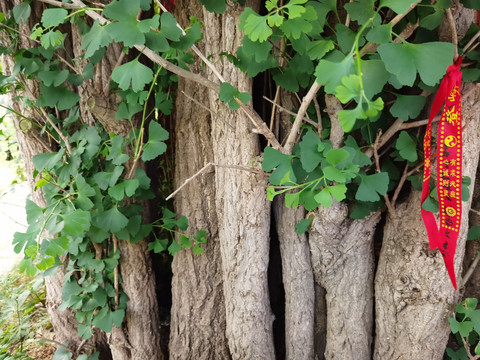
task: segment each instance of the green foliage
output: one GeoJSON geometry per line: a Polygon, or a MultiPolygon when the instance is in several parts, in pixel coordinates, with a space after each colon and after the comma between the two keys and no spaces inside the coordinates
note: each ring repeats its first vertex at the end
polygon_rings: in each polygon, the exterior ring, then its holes
{"type": "Polygon", "coordinates": [[[45,345],[36,339],[38,331],[49,331],[51,328],[45,306],[46,296],[44,284],[43,280],[39,278],[29,278],[12,271],[0,278],[0,359],[5,360],[33,360],[28,354],[34,349],[45,345]]]}
{"type": "Polygon", "coordinates": [[[478,299],[474,298],[467,298],[458,305],[455,309],[456,312],[455,317],[449,317],[448,319],[452,333],[456,334],[456,338],[460,348],[457,352],[450,348],[446,348],[446,353],[450,359],[466,360],[480,354],[480,343],[479,339],[480,333],[480,311],[477,307],[478,303],[478,299]]]}
{"type": "Polygon", "coordinates": [[[237,100],[241,101],[244,104],[248,103],[251,99],[251,95],[245,92],[241,92],[234,87],[230,84],[226,82],[222,83],[220,88],[219,99],[229,106],[230,109],[233,110],[240,108],[240,104],[237,103],[237,100]]]}

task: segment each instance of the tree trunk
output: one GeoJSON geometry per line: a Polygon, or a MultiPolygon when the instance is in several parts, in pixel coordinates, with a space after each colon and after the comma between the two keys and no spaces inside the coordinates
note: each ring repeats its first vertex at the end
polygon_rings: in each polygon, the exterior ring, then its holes
{"type": "MultiPolygon", "coordinates": [[[[454,290],[447,274],[442,256],[437,250],[430,252],[425,228],[420,215],[420,192],[413,191],[405,203],[398,207],[395,218],[389,217],[385,226],[383,243],[376,278],[376,332],[375,359],[442,359],[450,331],[450,327],[447,318],[453,311],[459,300],[459,293],[454,290]]],[[[479,159],[480,139],[471,126],[479,121],[478,108],[473,106],[479,97],[478,93],[463,102],[463,114],[464,124],[469,123],[463,134],[463,176],[469,176],[474,184],[479,159]]],[[[469,213],[472,196],[468,201],[462,204],[462,220],[455,260],[455,267],[458,280],[461,285],[461,266],[464,256],[469,213]]]]}
{"type": "Polygon", "coordinates": [[[329,209],[321,207],[314,212],[315,216],[311,229],[309,242],[312,256],[312,261],[316,282],[326,290],[327,322],[327,331],[325,359],[370,359],[371,349],[373,322],[373,275],[374,264],[373,253],[373,237],[376,225],[380,218],[380,213],[375,213],[362,220],[348,219],[348,210],[346,205],[335,202],[329,209]]]}
{"type": "Polygon", "coordinates": [[[273,206],[282,259],[282,271],[285,294],[285,323],[286,359],[313,359],[314,355],[314,307],[315,299],[313,275],[307,238],[305,234],[300,235],[296,234],[296,225],[306,216],[303,206],[296,209],[285,208],[284,195],[275,198],[273,206]]]}
{"type": "MultiPolygon", "coordinates": [[[[215,180],[216,190],[216,209],[218,221],[223,274],[223,284],[226,312],[226,334],[232,359],[249,359],[254,358],[275,359],[272,330],[273,316],[270,309],[267,274],[269,250],[270,205],[266,197],[266,176],[252,171],[224,167],[232,165],[247,166],[260,154],[259,139],[252,131],[252,126],[246,115],[238,111],[232,112],[218,101],[218,94],[209,92],[209,105],[214,114],[212,120],[213,157],[216,164],[215,180]]],[[[242,9],[238,4],[229,4],[226,13],[221,16],[204,11],[206,54],[215,54],[226,52],[233,53],[241,43],[242,35],[238,28],[239,19],[242,9]]],[[[241,91],[251,92],[251,81],[226,59],[216,62],[218,69],[228,82],[241,91]]]]}
{"type": "MultiPolygon", "coordinates": [[[[215,197],[214,168],[210,167],[207,171],[193,180],[176,195],[175,202],[176,213],[187,216],[189,223],[189,232],[192,234],[201,229],[206,230],[208,240],[204,246],[205,252],[200,255],[194,255],[191,250],[183,250],[174,256],[172,267],[173,272],[172,287],[172,302],[169,350],[171,359],[229,359],[229,354],[225,331],[226,325],[221,268],[220,247],[218,232],[218,222],[215,209],[215,197]]],[[[208,105],[208,93],[199,85],[179,78],[176,106],[176,116],[175,183],[176,189],[209,162],[213,162],[213,151],[211,137],[211,113],[197,104],[208,105]]],[[[175,3],[179,21],[184,27],[188,20],[186,15],[201,15],[201,8],[196,9],[192,14],[189,0],[175,3]]],[[[201,66],[198,62],[192,71],[198,72],[201,66]]]]}

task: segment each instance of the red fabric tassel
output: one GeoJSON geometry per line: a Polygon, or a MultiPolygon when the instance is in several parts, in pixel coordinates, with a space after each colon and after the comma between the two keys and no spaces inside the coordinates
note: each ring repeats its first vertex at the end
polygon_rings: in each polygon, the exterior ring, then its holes
{"type": "Polygon", "coordinates": [[[437,191],[439,203],[440,221],[440,229],[438,229],[433,213],[424,210],[422,205],[421,213],[428,235],[431,250],[438,248],[443,256],[447,270],[454,288],[457,289],[454,267],[454,258],[461,221],[462,171],[462,121],[460,88],[462,75],[460,68],[463,59],[459,56],[457,61],[447,69],[447,73],[441,83],[433,103],[424,140],[424,148],[425,158],[422,195],[421,202],[423,203],[430,193],[431,161],[431,122],[445,102],[438,129],[437,144],[437,191]]]}

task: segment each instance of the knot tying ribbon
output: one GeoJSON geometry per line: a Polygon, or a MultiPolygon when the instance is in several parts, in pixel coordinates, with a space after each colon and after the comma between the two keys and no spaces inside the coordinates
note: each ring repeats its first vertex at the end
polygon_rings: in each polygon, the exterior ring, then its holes
{"type": "Polygon", "coordinates": [[[461,221],[462,173],[462,121],[460,88],[462,76],[460,69],[463,58],[459,57],[454,63],[448,67],[447,72],[441,83],[433,103],[424,139],[424,152],[425,158],[421,201],[422,205],[429,195],[430,191],[431,163],[431,137],[432,133],[431,122],[445,102],[441,116],[437,138],[437,192],[439,205],[440,227],[438,227],[433,213],[421,208],[421,215],[428,234],[430,249],[433,250],[438,248],[442,255],[452,284],[457,291],[457,287],[454,266],[454,258],[461,221]]]}

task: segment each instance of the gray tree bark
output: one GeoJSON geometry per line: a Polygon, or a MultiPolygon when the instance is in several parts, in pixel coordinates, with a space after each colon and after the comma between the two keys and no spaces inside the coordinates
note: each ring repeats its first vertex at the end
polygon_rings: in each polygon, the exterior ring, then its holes
{"type": "MultiPolygon", "coordinates": [[[[210,167],[206,173],[196,177],[175,196],[175,208],[177,213],[187,216],[189,223],[189,230],[192,234],[201,229],[207,232],[207,243],[203,245],[205,252],[200,255],[194,255],[191,250],[183,250],[174,257],[172,265],[173,274],[172,285],[172,303],[169,351],[171,359],[229,359],[229,352],[226,337],[226,318],[223,291],[220,249],[220,241],[218,233],[218,221],[215,208],[215,195],[214,168],[210,167]]],[[[211,139],[211,113],[200,105],[208,105],[208,94],[202,86],[179,78],[176,106],[175,188],[177,188],[209,162],[213,162],[213,145],[211,139]]],[[[187,14],[201,17],[201,8],[191,8],[189,1],[178,1],[175,5],[178,20],[184,26],[188,24],[187,14]]],[[[199,73],[201,64],[197,63],[192,70],[199,73]]]]}
{"type": "MultiPolygon", "coordinates": [[[[269,250],[270,205],[266,197],[266,176],[255,172],[217,166],[215,174],[216,198],[215,202],[219,228],[220,248],[222,259],[223,283],[226,311],[226,334],[232,359],[275,359],[272,330],[273,316],[270,309],[267,277],[269,250]]],[[[232,112],[218,101],[218,94],[209,92],[209,107],[213,111],[212,126],[213,158],[216,164],[248,166],[260,153],[258,136],[252,132],[252,126],[248,118],[240,112],[232,112]]],[[[205,34],[206,54],[218,54],[224,51],[233,53],[241,45],[242,35],[238,28],[239,19],[242,9],[237,3],[229,4],[226,13],[220,16],[204,11],[205,28],[209,30],[205,34]]],[[[215,63],[221,74],[234,86],[241,91],[251,92],[251,81],[227,60],[223,59],[215,63]]]]}
{"type": "Polygon", "coordinates": [[[317,284],[324,288],[326,292],[326,306],[327,314],[325,359],[370,359],[371,355],[372,332],[373,326],[373,272],[374,268],[373,247],[373,237],[376,225],[380,218],[380,213],[375,213],[364,219],[360,220],[349,219],[347,205],[335,202],[329,209],[321,207],[313,212],[315,216],[311,228],[309,240],[312,258],[312,264],[317,284]]]}
{"type": "MultiPolygon", "coordinates": [[[[459,300],[459,293],[455,291],[451,284],[441,254],[436,250],[430,252],[426,231],[420,215],[420,192],[413,191],[405,203],[398,206],[396,218],[389,217],[385,226],[383,243],[375,282],[376,306],[376,330],[375,359],[442,359],[450,331],[447,317],[451,315],[459,300]]],[[[480,94],[476,94],[463,101],[463,113],[464,125],[469,122],[468,129],[464,131],[463,158],[463,176],[469,176],[475,184],[480,148],[480,139],[474,129],[479,122],[478,106],[474,106],[480,94]]],[[[461,266],[464,256],[469,213],[472,196],[468,201],[462,204],[462,220],[455,260],[455,267],[458,280],[461,284],[461,266]]]]}

